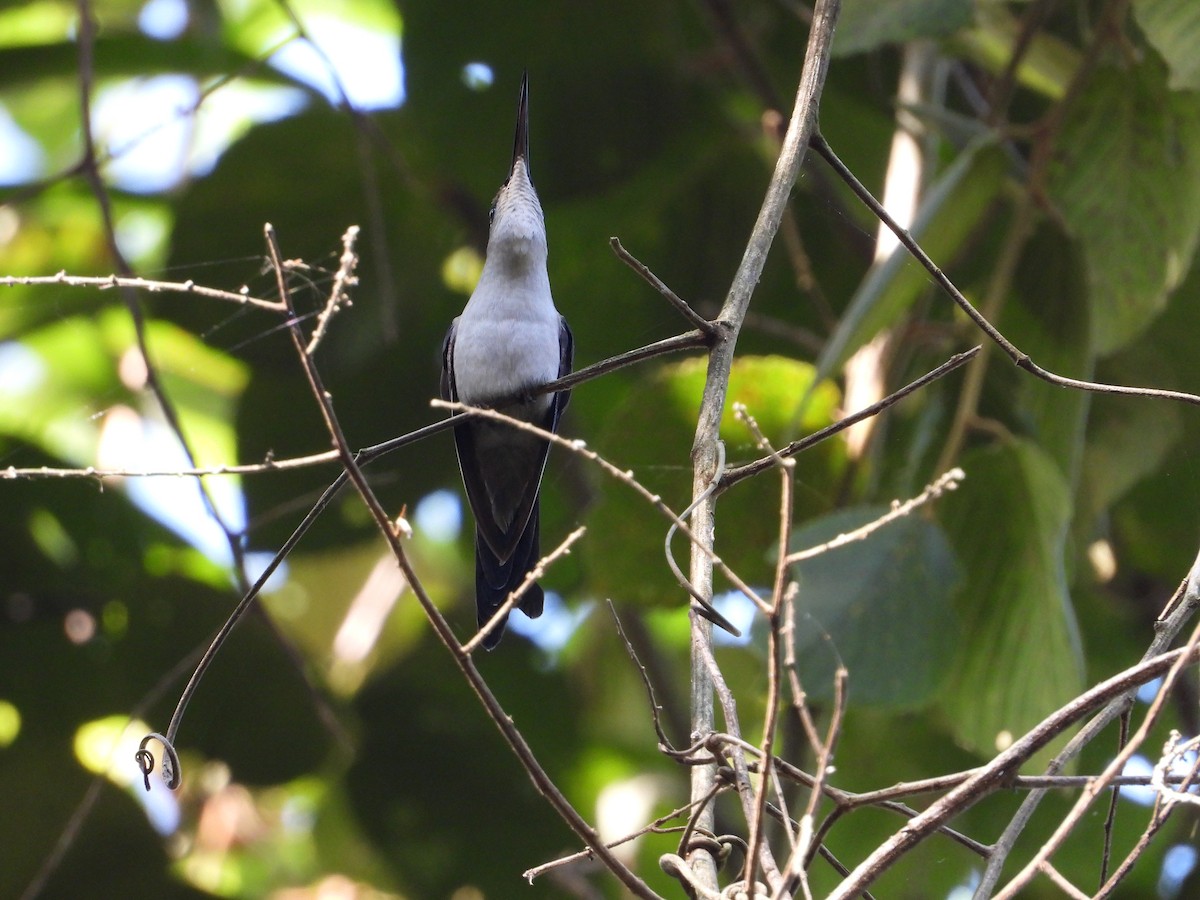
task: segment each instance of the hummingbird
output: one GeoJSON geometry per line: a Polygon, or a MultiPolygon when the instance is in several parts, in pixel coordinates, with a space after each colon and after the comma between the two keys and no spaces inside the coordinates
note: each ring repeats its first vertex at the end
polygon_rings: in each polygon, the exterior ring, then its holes
{"type": "MultiPolygon", "coordinates": [[[[569,398],[569,390],[532,397],[530,390],[569,374],[573,360],[573,333],[554,305],[547,267],[548,251],[544,215],[529,172],[528,75],[522,77],[512,160],[509,173],[491,205],[489,237],[482,274],[462,313],[452,322],[442,348],[441,398],[477,406],[492,406],[509,400],[499,410],[555,433],[569,398]]],[[[465,416],[453,431],[460,472],[475,521],[476,597],[478,626],[486,624],[539,560],[539,491],[549,450],[548,441],[501,423],[465,416]]],[[[543,612],[544,591],[535,583],[522,596],[518,608],[531,619],[543,612]]],[[[500,621],[483,642],[489,651],[502,639],[506,620],[500,621]]]]}

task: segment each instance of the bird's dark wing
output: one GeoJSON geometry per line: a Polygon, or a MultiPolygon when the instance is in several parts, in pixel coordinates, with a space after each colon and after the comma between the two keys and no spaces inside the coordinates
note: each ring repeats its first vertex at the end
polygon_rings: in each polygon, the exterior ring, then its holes
{"type": "MultiPolygon", "coordinates": [[[[560,316],[559,341],[560,345],[560,359],[558,375],[560,379],[571,373],[573,365],[574,346],[573,335],[565,317],[560,316]]],[[[549,430],[557,433],[558,423],[569,401],[571,390],[556,392],[553,405],[554,415],[549,430]]]]}
{"type": "Polygon", "coordinates": [[[458,321],[456,317],[447,332],[442,345],[442,369],[440,381],[440,394],[442,401],[457,402],[457,393],[454,380],[453,365],[453,351],[458,321]]]}

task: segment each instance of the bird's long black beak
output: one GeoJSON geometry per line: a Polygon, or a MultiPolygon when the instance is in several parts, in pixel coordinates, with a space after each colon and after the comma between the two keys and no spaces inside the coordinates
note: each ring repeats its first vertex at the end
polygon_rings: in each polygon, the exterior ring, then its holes
{"type": "Polygon", "coordinates": [[[526,70],[523,74],[518,107],[512,164],[510,175],[515,170],[518,160],[524,159],[527,173],[529,172],[529,144],[528,121],[528,74],[526,70]]]}

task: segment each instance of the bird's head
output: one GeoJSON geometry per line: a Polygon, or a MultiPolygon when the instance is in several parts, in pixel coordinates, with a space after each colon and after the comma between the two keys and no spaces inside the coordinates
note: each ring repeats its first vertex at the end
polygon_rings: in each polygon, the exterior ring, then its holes
{"type": "Polygon", "coordinates": [[[491,209],[488,257],[498,254],[508,257],[527,257],[544,258],[546,253],[546,236],[543,212],[530,176],[529,160],[528,107],[528,81],[526,73],[522,78],[512,162],[509,174],[496,196],[491,209]]]}

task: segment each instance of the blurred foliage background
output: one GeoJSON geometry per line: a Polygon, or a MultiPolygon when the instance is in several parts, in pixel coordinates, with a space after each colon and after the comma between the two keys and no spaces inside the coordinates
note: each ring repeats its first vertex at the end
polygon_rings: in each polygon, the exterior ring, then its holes
{"type": "MultiPolygon", "coordinates": [[[[287,256],[309,264],[295,286],[302,313],[320,310],[348,225],[362,226],[360,282],[318,357],[351,444],[365,447],[433,421],[441,339],[479,272],[490,199],[506,173],[520,72],[531,78],[532,172],[546,210],[556,302],[574,327],[578,366],[686,330],[678,315],[611,255],[611,234],[700,310],[715,313],[740,258],[776,156],[775,114],[788,114],[806,43],[808,5],[782,0],[562,4],[353,0],[107,0],[94,4],[95,52],[81,62],[77,3],[42,0],[0,5],[0,276],[111,275],[117,268],[84,155],[80,86],[90,87],[98,166],[111,198],[115,240],[139,276],[273,296],[261,232],[272,222],[287,256]]],[[[164,728],[197,652],[237,601],[232,551],[189,479],[2,479],[0,496],[0,896],[343,897],[617,896],[614,881],[585,863],[525,886],[520,873],[578,847],[540,799],[427,628],[356,497],[346,494],[316,523],[257,612],[239,627],[200,689],[179,734],[186,776],[181,792],[143,791],[132,750],[143,733],[164,728]]],[[[807,617],[797,636],[812,697],[828,696],[831,644],[850,665],[850,708],[833,783],[855,791],[973,767],[1090,684],[1136,661],[1152,635],[1152,620],[1196,553],[1200,416],[1168,402],[1079,395],[1032,380],[993,354],[976,381],[955,374],[890,410],[864,445],[834,440],[799,458],[794,547],[839,533],[957,463],[968,477],[933,513],[799,569],[807,617]]],[[[1065,375],[1199,391],[1200,277],[1192,263],[1200,224],[1200,8],[1186,0],[1003,2],[996,0],[846,0],[820,116],[822,132],[864,183],[881,195],[898,120],[918,137],[916,233],[938,263],[1034,360],[1065,375]],[[897,104],[901,71],[916,73],[917,96],[897,104]]],[[[614,838],[687,801],[687,775],[659,754],[642,685],[603,603],[611,598],[655,683],[669,735],[687,744],[688,657],[684,598],[661,559],[664,524],[623,486],[556,450],[543,490],[543,545],[586,523],[586,540],[543,581],[556,598],[541,621],[515,621],[481,668],[548,770],[583,814],[614,838]]],[[[875,376],[893,389],[981,339],[904,254],[876,262],[876,222],[812,154],[747,319],[732,391],[779,443],[830,423],[850,404],[846,360],[874,336],[886,336],[875,376]]],[[[57,285],[5,287],[0,295],[0,471],[43,466],[171,470],[188,465],[148,386],[128,311],[115,291],[57,285]]],[[[141,292],[151,359],[199,465],[281,459],[327,450],[329,441],[279,320],[264,312],[195,296],[141,292]]],[[[584,439],[680,509],[691,491],[690,445],[704,367],[697,357],[631,367],[577,389],[562,431],[584,439]]],[[[443,434],[385,457],[369,473],[388,510],[413,520],[411,554],[427,586],[464,639],[474,628],[471,549],[449,437],[443,434]]],[[[326,467],[205,479],[254,576],[336,472],[326,467]]],[[[718,552],[751,584],[770,584],[779,488],[771,475],[734,488],[718,504],[718,552]]],[[[879,883],[877,897],[946,897],[970,884],[981,863],[960,846],[934,838],[879,883]]],[[[1194,896],[1195,837],[1181,815],[1132,874],[1122,896],[1194,896]]],[[[747,723],[762,721],[762,625],[718,651],[747,723]]],[[[832,830],[828,846],[851,866],[901,823],[871,810],[832,830]]],[[[1055,859],[1081,885],[1096,879],[1101,817],[1094,818],[1055,859]]],[[[653,835],[625,848],[638,872],[669,897],[681,893],[655,863],[677,838],[653,835]]],[[[1021,797],[1004,793],[955,823],[982,841],[993,840],[1021,797]]],[[[1116,847],[1127,848],[1145,823],[1145,797],[1127,792],[1116,819],[1116,847]]],[[[1072,797],[1050,798],[1015,855],[1037,846],[1072,797]]],[[[730,420],[725,436],[733,463],[756,457],[749,434],[730,420]]],[[[1167,724],[1196,734],[1195,702],[1184,696],[1167,724]]],[[[808,763],[799,729],[785,733],[784,756],[808,763]]],[[[1116,739],[1085,753],[1080,772],[1102,766],[1116,739]]],[[[816,888],[836,881],[818,862],[816,888]]]]}

